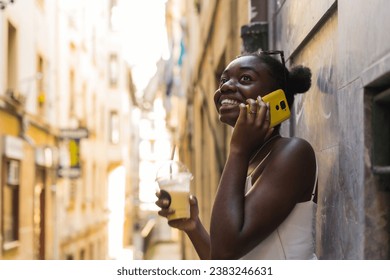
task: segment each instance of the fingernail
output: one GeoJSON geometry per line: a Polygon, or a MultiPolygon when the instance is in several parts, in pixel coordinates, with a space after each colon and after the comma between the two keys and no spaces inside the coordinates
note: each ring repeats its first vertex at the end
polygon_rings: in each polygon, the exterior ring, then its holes
{"type": "Polygon", "coordinates": [[[169,205],[169,200],[165,199],[163,199],[162,202],[163,205],[165,206],[169,205]]]}

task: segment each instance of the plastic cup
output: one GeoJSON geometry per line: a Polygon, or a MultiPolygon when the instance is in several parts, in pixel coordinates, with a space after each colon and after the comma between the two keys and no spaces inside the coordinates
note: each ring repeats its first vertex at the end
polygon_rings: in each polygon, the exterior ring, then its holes
{"type": "Polygon", "coordinates": [[[183,163],[176,161],[169,161],[161,165],[157,172],[156,179],[159,186],[160,190],[166,198],[170,201],[169,208],[173,209],[176,211],[167,217],[169,221],[180,219],[186,219],[190,218],[190,206],[189,202],[190,190],[190,183],[192,176],[188,169],[183,163]]]}

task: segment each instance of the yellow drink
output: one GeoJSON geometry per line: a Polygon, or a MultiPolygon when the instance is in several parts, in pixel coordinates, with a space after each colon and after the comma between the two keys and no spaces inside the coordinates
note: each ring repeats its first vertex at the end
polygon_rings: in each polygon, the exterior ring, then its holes
{"type": "Polygon", "coordinates": [[[175,210],[175,213],[167,217],[169,221],[177,219],[189,218],[190,216],[189,194],[189,192],[183,191],[169,191],[170,197],[171,197],[171,201],[170,208],[175,210]]]}
{"type": "Polygon", "coordinates": [[[190,204],[189,200],[190,192],[190,182],[192,178],[192,174],[188,170],[182,163],[174,161],[168,161],[159,169],[157,173],[156,180],[159,185],[160,190],[164,192],[164,198],[170,200],[169,208],[174,210],[175,212],[167,217],[169,221],[179,219],[183,219],[190,218],[190,204]]]}

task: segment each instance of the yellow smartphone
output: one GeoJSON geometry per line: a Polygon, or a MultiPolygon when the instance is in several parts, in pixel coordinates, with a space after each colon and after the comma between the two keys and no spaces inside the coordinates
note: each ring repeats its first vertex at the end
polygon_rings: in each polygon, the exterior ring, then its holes
{"type": "MultiPolygon", "coordinates": [[[[276,126],[289,118],[291,114],[290,109],[288,106],[287,100],[283,90],[282,89],[278,89],[262,97],[264,103],[269,103],[270,117],[270,127],[272,127],[276,126]]],[[[246,105],[248,111],[249,113],[249,105],[246,105]]]]}
{"type": "Polygon", "coordinates": [[[269,103],[270,117],[270,127],[273,127],[279,124],[284,121],[290,117],[290,111],[284,91],[282,89],[278,89],[278,90],[272,92],[262,97],[263,102],[268,103],[269,103]]]}
{"type": "MultiPolygon", "coordinates": [[[[270,127],[273,127],[279,124],[289,118],[291,114],[290,111],[286,97],[284,92],[282,89],[278,89],[262,97],[263,102],[265,103],[269,103],[270,113],[270,127]]],[[[248,111],[249,113],[249,105],[246,105],[248,111]]]]}

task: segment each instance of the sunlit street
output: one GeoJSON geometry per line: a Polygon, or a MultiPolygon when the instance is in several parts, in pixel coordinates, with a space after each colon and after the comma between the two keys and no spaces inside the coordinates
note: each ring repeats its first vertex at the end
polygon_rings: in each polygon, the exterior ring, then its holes
{"type": "MultiPolygon", "coordinates": [[[[390,71],[389,0],[337,0],[298,1],[244,0],[0,0],[0,260],[90,260],[97,261],[186,260],[390,260],[390,71]]],[[[120,273],[130,273],[131,269],[118,267],[120,273]]],[[[271,269],[264,267],[254,271],[270,273],[271,269]]],[[[222,276],[227,276],[228,269],[220,270],[222,276]]]]}

